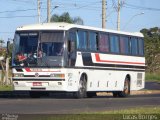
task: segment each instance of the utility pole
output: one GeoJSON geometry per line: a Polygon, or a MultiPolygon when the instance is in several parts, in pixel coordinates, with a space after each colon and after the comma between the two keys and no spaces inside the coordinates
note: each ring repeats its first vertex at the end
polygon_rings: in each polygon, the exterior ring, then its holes
{"type": "Polygon", "coordinates": [[[8,85],[9,85],[9,58],[7,56],[6,61],[6,65],[5,78],[5,84],[8,85]]]}
{"type": "Polygon", "coordinates": [[[121,5],[120,0],[118,0],[117,15],[117,30],[120,31],[120,13],[121,5]]]}
{"type": "Polygon", "coordinates": [[[50,12],[51,4],[50,0],[47,0],[47,22],[50,23],[50,12]]]}
{"type": "Polygon", "coordinates": [[[37,4],[38,16],[38,23],[40,23],[41,22],[40,13],[41,6],[40,3],[41,5],[40,0],[37,0],[37,4]]]}
{"type": "Polygon", "coordinates": [[[106,26],[106,0],[102,0],[102,28],[104,28],[105,30],[106,26]]]}

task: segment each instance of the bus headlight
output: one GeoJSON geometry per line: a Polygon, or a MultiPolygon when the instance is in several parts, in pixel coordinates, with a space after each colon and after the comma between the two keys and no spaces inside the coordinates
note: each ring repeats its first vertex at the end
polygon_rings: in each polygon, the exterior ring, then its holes
{"type": "Polygon", "coordinates": [[[15,73],[14,72],[13,77],[24,77],[24,74],[20,73],[15,73]]]}
{"type": "Polygon", "coordinates": [[[18,82],[14,82],[14,85],[18,85],[18,82]]]}

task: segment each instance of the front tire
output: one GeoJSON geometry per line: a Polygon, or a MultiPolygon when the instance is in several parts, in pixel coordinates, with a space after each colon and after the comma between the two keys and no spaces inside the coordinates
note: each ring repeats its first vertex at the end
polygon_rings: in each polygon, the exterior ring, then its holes
{"type": "Polygon", "coordinates": [[[74,93],[75,98],[82,99],[80,98],[85,98],[87,95],[86,91],[87,85],[87,81],[85,76],[82,76],[79,82],[79,84],[78,91],[74,93]]]}

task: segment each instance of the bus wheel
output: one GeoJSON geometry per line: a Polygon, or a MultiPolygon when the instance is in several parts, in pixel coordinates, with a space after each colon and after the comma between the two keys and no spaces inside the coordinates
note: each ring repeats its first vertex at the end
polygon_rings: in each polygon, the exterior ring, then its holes
{"type": "Polygon", "coordinates": [[[74,93],[75,98],[81,99],[79,98],[85,98],[87,96],[86,93],[87,95],[86,90],[87,84],[86,77],[84,76],[82,76],[79,82],[79,84],[78,91],[74,93]]]}
{"type": "Polygon", "coordinates": [[[121,97],[126,97],[130,95],[130,82],[128,78],[126,77],[124,84],[124,88],[123,91],[118,92],[118,96],[121,97]]]}
{"type": "Polygon", "coordinates": [[[40,98],[41,97],[41,93],[36,91],[30,91],[29,94],[31,98],[40,98]]]}
{"type": "Polygon", "coordinates": [[[113,94],[113,97],[118,97],[118,93],[119,92],[115,91],[111,93],[113,94]]]}
{"type": "Polygon", "coordinates": [[[91,97],[97,96],[96,92],[87,92],[87,97],[89,98],[93,98],[91,97]]]}

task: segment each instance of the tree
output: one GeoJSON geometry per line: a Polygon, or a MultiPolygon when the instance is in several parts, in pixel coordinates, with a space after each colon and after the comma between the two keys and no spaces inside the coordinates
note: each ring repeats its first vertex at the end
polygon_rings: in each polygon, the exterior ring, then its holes
{"type": "Polygon", "coordinates": [[[79,17],[72,18],[69,14],[68,12],[64,12],[62,15],[58,15],[56,14],[52,15],[51,20],[51,22],[64,22],[78,24],[83,25],[84,24],[83,20],[79,17]]]}
{"type": "Polygon", "coordinates": [[[73,23],[77,24],[82,25],[84,24],[83,20],[79,17],[75,17],[73,20],[73,23]]]}
{"type": "Polygon", "coordinates": [[[1,49],[4,43],[4,40],[0,39],[0,47],[1,49]]]}
{"type": "Polygon", "coordinates": [[[160,71],[160,29],[157,27],[153,27],[155,28],[146,29],[142,29],[141,32],[143,33],[145,42],[145,54],[147,66],[147,71],[150,72],[156,72],[160,71]]]}
{"type": "Polygon", "coordinates": [[[3,47],[4,42],[5,44],[4,40],[0,39],[0,56],[5,56],[5,49],[3,47]]]}

